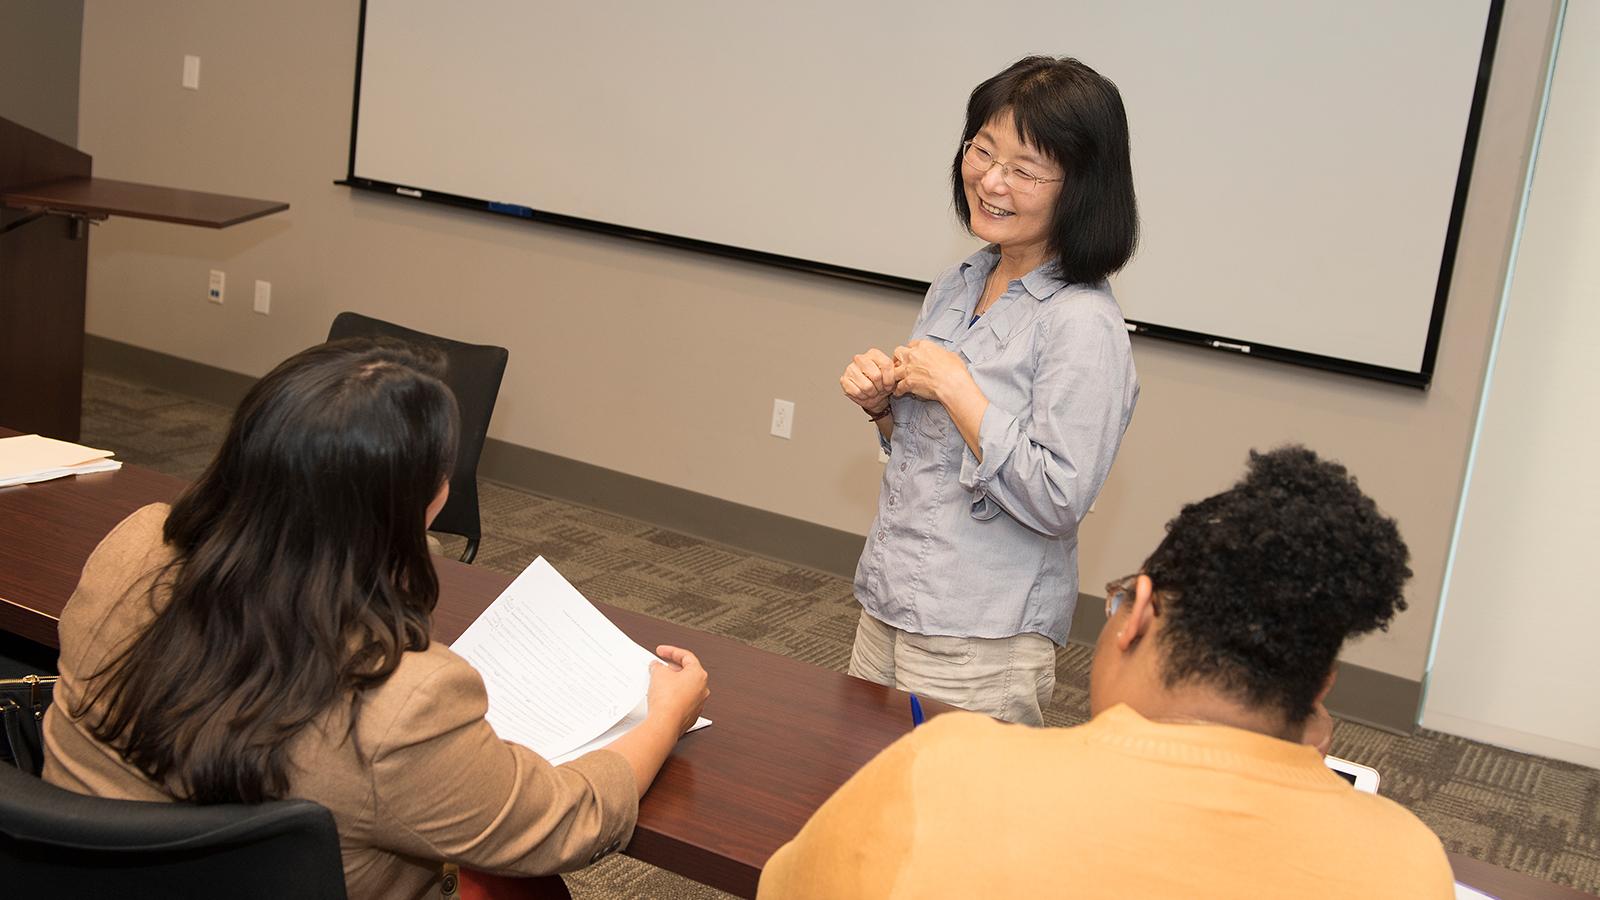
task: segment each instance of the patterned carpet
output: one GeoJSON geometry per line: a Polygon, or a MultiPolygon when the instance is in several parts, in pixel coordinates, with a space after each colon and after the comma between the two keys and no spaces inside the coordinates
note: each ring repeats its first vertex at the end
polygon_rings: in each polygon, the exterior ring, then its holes
{"type": "MultiPolygon", "coordinates": [[[[618,515],[487,482],[481,486],[484,536],[477,564],[513,575],[541,554],[591,598],[740,640],[750,645],[840,671],[846,669],[857,609],[847,579],[742,552],[618,515]]],[[[1372,766],[1382,772],[1382,793],[1411,809],[1439,834],[1448,849],[1590,893],[1600,893],[1600,772],[1427,731],[1403,737],[1343,721],[1336,726],[1333,754],[1372,766]]],[[[222,439],[229,410],[91,371],[85,382],[83,443],[111,449],[128,462],[191,479],[200,472],[222,439]]],[[[728,896],[619,855],[566,879],[578,898],[718,898],[728,896]]],[[[1058,686],[1045,720],[1050,725],[1076,724],[1086,719],[1090,648],[1072,645],[1058,652],[1058,686]]]]}

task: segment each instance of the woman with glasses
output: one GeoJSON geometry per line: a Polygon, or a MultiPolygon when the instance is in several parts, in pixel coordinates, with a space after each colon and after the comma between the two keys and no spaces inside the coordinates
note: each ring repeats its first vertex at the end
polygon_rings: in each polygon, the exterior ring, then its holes
{"type": "MultiPolygon", "coordinates": [[[[440,585],[425,543],[426,526],[445,504],[457,437],[457,410],[438,357],[387,341],[350,340],[315,346],[282,363],[255,385],[240,404],[216,459],[174,505],[147,505],[119,524],[93,552],[60,621],[60,684],[45,720],[46,781],[83,793],[114,798],[211,804],[305,797],[329,808],[337,825],[350,898],[411,898],[438,893],[444,862],[500,874],[533,875],[576,869],[620,847],[632,835],[641,796],[706,698],[707,674],[687,650],[657,648],[672,665],[652,665],[647,719],[608,747],[555,767],[527,748],[500,740],[487,721],[485,684],[473,667],[429,636],[440,585]]],[[[464,883],[512,897],[531,886],[463,870],[464,883]]],[[[545,883],[545,894],[561,896],[560,885],[545,883]]]]}
{"type": "Polygon", "coordinates": [[[1134,409],[1138,387],[1124,320],[1105,280],[1131,257],[1138,231],[1126,116],[1116,86],[1077,60],[1028,57],[982,83],[973,92],[951,170],[954,206],[964,226],[988,245],[934,279],[908,342],[888,355],[876,347],[854,357],[840,379],[845,395],[867,413],[889,455],[878,510],[856,573],[855,593],[862,606],[850,667],[851,674],[1017,722],[1039,724],[1055,685],[1054,648],[1066,639],[1077,594],[1077,528],[1102,487],[1134,409]]]}

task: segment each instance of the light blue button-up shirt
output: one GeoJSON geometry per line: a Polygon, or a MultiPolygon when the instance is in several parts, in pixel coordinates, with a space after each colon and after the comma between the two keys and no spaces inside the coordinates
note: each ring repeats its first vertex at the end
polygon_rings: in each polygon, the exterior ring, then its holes
{"type": "Polygon", "coordinates": [[[1067,284],[1049,263],[1015,281],[976,323],[969,325],[987,277],[1000,259],[992,245],[942,273],[931,285],[911,337],[938,342],[959,354],[990,403],[978,431],[982,462],[970,451],[942,403],[907,396],[893,399],[894,428],[876,516],[855,576],[855,594],[870,615],[903,630],[922,634],[1002,638],[1035,631],[1060,644],[1066,640],[1077,596],[1077,528],[1105,481],[1135,406],[1139,389],[1125,323],[1107,284],[1067,284]]]}

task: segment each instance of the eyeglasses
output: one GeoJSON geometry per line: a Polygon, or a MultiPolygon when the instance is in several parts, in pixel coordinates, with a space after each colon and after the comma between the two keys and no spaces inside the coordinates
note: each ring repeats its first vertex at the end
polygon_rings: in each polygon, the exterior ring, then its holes
{"type": "MultiPolygon", "coordinates": [[[[1106,587],[1106,618],[1114,617],[1124,604],[1133,605],[1133,598],[1138,593],[1140,572],[1135,573],[1111,582],[1106,587]]],[[[1162,611],[1162,605],[1158,599],[1163,593],[1162,589],[1158,588],[1150,592],[1150,609],[1154,609],[1158,616],[1162,611]]],[[[1166,598],[1169,602],[1176,594],[1166,592],[1166,598]]]]}
{"type": "Polygon", "coordinates": [[[971,140],[963,142],[963,163],[978,172],[986,174],[996,165],[1000,167],[1003,180],[1012,191],[1021,194],[1032,194],[1040,185],[1063,181],[1063,178],[1047,178],[1039,177],[1027,170],[1008,163],[1000,162],[991,151],[977,144],[971,140]]]}
{"type": "Polygon", "coordinates": [[[1138,572],[1107,584],[1105,588],[1106,592],[1105,605],[1105,615],[1108,620],[1113,617],[1125,602],[1131,604],[1135,596],[1138,572]]]}

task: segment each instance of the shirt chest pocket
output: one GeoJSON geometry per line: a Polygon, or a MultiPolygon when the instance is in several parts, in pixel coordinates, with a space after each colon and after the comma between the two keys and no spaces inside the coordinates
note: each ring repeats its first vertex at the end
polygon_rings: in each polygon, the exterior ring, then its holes
{"type": "MultiPolygon", "coordinates": [[[[938,441],[943,439],[954,430],[954,424],[945,408],[937,401],[908,396],[901,399],[905,423],[919,435],[938,441]]],[[[966,325],[961,309],[951,308],[932,321],[920,338],[943,347],[966,358],[955,342],[965,337],[966,325]]],[[[897,414],[897,424],[901,417],[897,414]]]]}
{"type": "Polygon", "coordinates": [[[941,441],[954,430],[954,424],[947,411],[938,401],[909,398],[910,402],[910,425],[917,433],[936,441],[941,441]]]}

